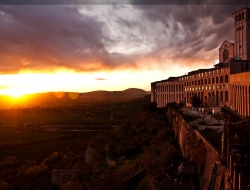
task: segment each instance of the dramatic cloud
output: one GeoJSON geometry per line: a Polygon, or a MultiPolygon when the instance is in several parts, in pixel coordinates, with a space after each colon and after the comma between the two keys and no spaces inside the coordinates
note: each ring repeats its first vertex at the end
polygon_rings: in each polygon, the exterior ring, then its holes
{"type": "MultiPolygon", "coordinates": [[[[5,74],[25,71],[44,72],[53,72],[62,69],[74,72],[85,73],[120,71],[128,70],[137,72],[142,71],[161,71],[170,68],[190,68],[190,70],[197,68],[210,67],[215,64],[218,57],[218,49],[225,39],[233,43],[233,13],[245,5],[236,5],[233,0],[227,3],[230,5],[223,5],[223,2],[205,4],[198,1],[191,1],[177,4],[173,2],[168,4],[160,1],[152,5],[152,1],[142,1],[135,0],[116,5],[91,5],[87,4],[65,5],[0,5],[0,12],[0,73],[5,74]]],[[[95,80],[104,80],[104,77],[96,77],[95,80]]],[[[163,79],[169,77],[165,74],[163,79]]]]}

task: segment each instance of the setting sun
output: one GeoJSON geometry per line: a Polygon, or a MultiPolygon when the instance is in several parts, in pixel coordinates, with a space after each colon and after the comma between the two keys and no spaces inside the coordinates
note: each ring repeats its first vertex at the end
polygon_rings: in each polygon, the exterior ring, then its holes
{"type": "MultiPolygon", "coordinates": [[[[45,73],[25,72],[21,72],[17,74],[12,74],[0,75],[0,94],[9,95],[13,97],[19,97],[23,95],[28,94],[50,92],[86,92],[98,90],[123,90],[131,87],[131,83],[133,88],[135,86],[141,86],[141,80],[134,80],[134,76],[138,76],[140,73],[140,77],[145,79],[143,81],[147,80],[149,85],[150,81],[150,76],[157,76],[160,74],[149,71],[142,72],[138,73],[138,72],[129,70],[119,71],[107,71],[87,73],[75,72],[68,70],[60,70],[55,72],[45,73]]],[[[77,98],[75,94],[71,94],[72,98],[77,98]]]]}
{"type": "Polygon", "coordinates": [[[23,88],[21,87],[12,87],[6,90],[6,94],[11,96],[15,98],[18,98],[26,94],[23,88]]]}

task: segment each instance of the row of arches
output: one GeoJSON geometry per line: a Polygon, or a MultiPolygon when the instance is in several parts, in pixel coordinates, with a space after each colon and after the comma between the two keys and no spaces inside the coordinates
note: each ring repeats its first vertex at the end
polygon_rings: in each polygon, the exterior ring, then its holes
{"type": "Polygon", "coordinates": [[[219,76],[206,79],[197,80],[197,81],[186,82],[185,81],[184,86],[199,85],[203,85],[218,83],[228,83],[228,75],[224,75],[226,76],[219,76]]]}
{"type": "Polygon", "coordinates": [[[187,93],[187,103],[192,103],[192,97],[195,96],[199,97],[201,100],[201,105],[206,106],[204,105],[214,106],[216,105],[220,105],[221,102],[225,102],[229,101],[229,95],[228,91],[214,91],[206,93],[202,92],[195,93],[193,92],[191,93],[187,93]]]}
{"type": "Polygon", "coordinates": [[[188,82],[184,82],[182,85],[181,83],[177,84],[165,84],[157,85],[156,88],[156,92],[180,92],[184,91],[184,87],[187,86],[200,85],[204,85],[218,83],[228,83],[228,75],[224,75],[226,76],[221,76],[215,77],[204,79],[199,80],[195,80],[188,82]]]}
{"type": "Polygon", "coordinates": [[[156,91],[159,92],[180,92],[184,91],[184,85],[182,84],[168,84],[164,85],[157,85],[156,91]]]}
{"type": "Polygon", "coordinates": [[[156,94],[156,101],[158,105],[156,106],[161,107],[165,107],[167,104],[168,103],[174,102],[185,101],[184,98],[184,93],[162,93],[160,94],[156,94]]]}
{"type": "Polygon", "coordinates": [[[229,95],[228,91],[216,91],[208,92],[201,91],[203,92],[197,92],[179,93],[156,93],[156,101],[158,105],[158,107],[165,107],[167,103],[176,102],[180,102],[192,103],[192,97],[195,96],[199,97],[201,100],[201,105],[205,106],[206,105],[212,106],[219,105],[220,105],[221,102],[225,102],[229,101],[229,95]]]}

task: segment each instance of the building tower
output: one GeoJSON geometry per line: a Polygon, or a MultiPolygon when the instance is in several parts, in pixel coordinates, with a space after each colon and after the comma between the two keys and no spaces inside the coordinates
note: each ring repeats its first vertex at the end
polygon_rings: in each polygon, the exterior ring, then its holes
{"type": "Polygon", "coordinates": [[[250,59],[250,8],[246,7],[234,13],[234,41],[235,55],[235,59],[248,60],[250,59]]]}

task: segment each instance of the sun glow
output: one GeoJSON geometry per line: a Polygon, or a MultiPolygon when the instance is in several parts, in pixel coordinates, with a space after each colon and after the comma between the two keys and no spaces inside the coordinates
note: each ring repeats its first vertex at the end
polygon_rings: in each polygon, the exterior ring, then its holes
{"type": "Polygon", "coordinates": [[[56,92],[58,96],[62,96],[61,92],[71,92],[70,97],[72,99],[78,99],[78,94],[73,92],[87,92],[99,90],[104,90],[115,91],[124,90],[128,88],[141,88],[149,91],[152,79],[157,80],[162,78],[167,74],[163,71],[153,72],[150,70],[139,71],[131,70],[107,71],[91,72],[76,72],[69,70],[57,71],[49,73],[24,72],[16,74],[10,74],[0,75],[0,95],[2,94],[9,95],[16,98],[28,94],[50,92],[56,92]]]}
{"type": "Polygon", "coordinates": [[[13,86],[15,87],[10,87],[10,88],[6,90],[6,94],[7,94],[14,98],[18,98],[21,97],[26,94],[25,90],[21,87],[17,87],[13,86]]]}

